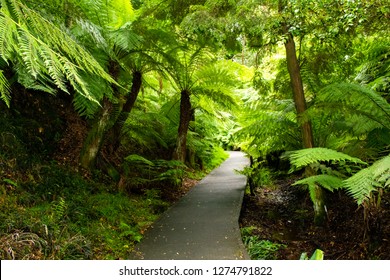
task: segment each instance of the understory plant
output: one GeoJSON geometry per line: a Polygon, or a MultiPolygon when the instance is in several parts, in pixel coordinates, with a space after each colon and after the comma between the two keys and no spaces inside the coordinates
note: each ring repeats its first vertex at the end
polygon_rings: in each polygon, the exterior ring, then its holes
{"type": "Polygon", "coordinates": [[[286,245],[277,243],[267,240],[263,240],[256,236],[252,235],[252,231],[256,228],[252,227],[241,228],[241,232],[244,245],[245,245],[249,255],[252,260],[276,260],[276,254],[278,250],[286,247],[286,245]]]}
{"type": "Polygon", "coordinates": [[[361,160],[343,153],[325,148],[313,148],[295,151],[290,153],[289,157],[294,170],[300,169],[309,166],[315,169],[319,174],[308,177],[297,181],[293,185],[307,185],[312,199],[315,197],[312,193],[315,187],[319,186],[330,191],[342,189],[346,191],[356,202],[364,208],[364,218],[368,226],[369,215],[372,209],[378,209],[380,205],[382,193],[390,187],[390,154],[376,161],[369,166],[361,160]]]}

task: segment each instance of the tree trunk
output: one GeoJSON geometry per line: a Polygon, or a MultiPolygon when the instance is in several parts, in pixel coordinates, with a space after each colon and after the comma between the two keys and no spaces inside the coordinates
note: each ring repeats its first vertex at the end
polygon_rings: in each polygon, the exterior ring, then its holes
{"type": "Polygon", "coordinates": [[[178,131],[178,135],[175,149],[173,153],[173,159],[178,160],[184,163],[186,158],[186,147],[187,135],[191,118],[191,105],[189,92],[186,90],[181,91],[180,108],[180,121],[178,131]]]}
{"type": "Polygon", "coordinates": [[[113,141],[112,148],[112,152],[114,152],[118,149],[120,145],[121,133],[123,126],[127,119],[130,113],[133,108],[136,101],[142,85],[142,73],[137,71],[133,73],[131,90],[127,99],[125,103],[122,108],[122,110],[114,125],[112,129],[112,137],[113,141]]]}
{"type": "MultiPolygon", "coordinates": [[[[314,143],[311,122],[302,118],[303,115],[307,108],[306,103],[303,86],[298,59],[297,60],[296,49],[294,39],[288,28],[287,23],[282,23],[282,31],[284,36],[286,36],[284,44],[285,45],[287,65],[292,87],[294,102],[297,114],[297,121],[301,128],[302,139],[304,148],[310,148],[314,147],[314,143]]],[[[317,186],[310,192],[313,203],[314,213],[314,221],[316,225],[323,225],[326,219],[326,213],[324,199],[324,190],[319,186],[317,186]]],[[[279,2],[279,12],[282,12],[285,6],[285,2],[281,0],[279,2]]],[[[314,171],[308,167],[305,174],[308,176],[314,175],[314,171]]]]}
{"type": "Polygon", "coordinates": [[[310,121],[302,120],[302,114],[307,110],[306,104],[299,63],[296,54],[295,42],[292,36],[288,31],[287,25],[283,23],[283,33],[287,36],[287,40],[285,42],[286,55],[288,71],[290,76],[291,84],[293,93],[293,97],[297,114],[297,118],[298,122],[301,127],[302,139],[304,148],[310,148],[314,147],[313,135],[312,134],[312,129],[310,121]]]}
{"type": "MultiPolygon", "coordinates": [[[[191,148],[186,149],[187,155],[187,161],[190,167],[196,169],[196,151],[195,149],[190,147],[191,148]]],[[[195,123],[195,110],[193,109],[191,109],[191,117],[190,121],[194,123],[193,124],[195,123]]],[[[192,130],[190,131],[194,131],[196,127],[192,126],[192,130]]]]}
{"type": "MultiPolygon", "coordinates": [[[[90,170],[94,168],[96,163],[97,157],[101,149],[106,132],[112,127],[113,122],[112,118],[112,114],[114,110],[113,104],[108,98],[104,97],[102,103],[102,107],[99,114],[96,119],[92,127],[89,131],[87,137],[84,142],[80,155],[80,164],[83,168],[90,169],[90,170]]],[[[114,61],[110,61],[109,66],[109,72],[114,79],[117,80],[119,73],[120,69],[118,64],[114,61]]],[[[118,94],[117,88],[114,86],[114,94],[118,94]]]]}
{"type": "Polygon", "coordinates": [[[104,98],[101,112],[99,116],[93,126],[89,132],[85,141],[84,142],[83,147],[81,151],[80,158],[80,165],[84,168],[89,169],[93,169],[95,166],[96,160],[103,142],[103,140],[111,119],[111,115],[113,108],[113,104],[106,98],[104,98]]]}

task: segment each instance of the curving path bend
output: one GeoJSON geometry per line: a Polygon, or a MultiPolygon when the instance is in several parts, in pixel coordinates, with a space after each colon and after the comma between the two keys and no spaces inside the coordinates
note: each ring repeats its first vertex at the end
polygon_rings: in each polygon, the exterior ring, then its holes
{"type": "Polygon", "coordinates": [[[156,260],[222,260],[249,259],[241,239],[238,221],[247,178],[234,170],[241,170],[250,162],[242,152],[230,152],[230,157],[202,180],[185,196],[158,219],[146,233],[145,237],[136,249],[136,254],[131,258],[135,259],[156,260]]]}

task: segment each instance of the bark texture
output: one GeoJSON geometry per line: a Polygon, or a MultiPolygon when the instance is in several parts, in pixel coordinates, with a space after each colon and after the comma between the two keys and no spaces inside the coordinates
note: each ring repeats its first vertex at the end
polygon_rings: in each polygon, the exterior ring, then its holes
{"type": "Polygon", "coordinates": [[[173,159],[178,160],[184,163],[186,158],[186,149],[187,135],[191,118],[191,105],[189,92],[186,90],[181,91],[180,108],[180,119],[178,131],[178,135],[175,149],[173,153],[173,159]]]}

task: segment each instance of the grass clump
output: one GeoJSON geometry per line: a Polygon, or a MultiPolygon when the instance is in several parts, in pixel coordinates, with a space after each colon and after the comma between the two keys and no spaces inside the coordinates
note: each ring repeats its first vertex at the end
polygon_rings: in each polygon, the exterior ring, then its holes
{"type": "Polygon", "coordinates": [[[249,255],[252,260],[276,260],[277,256],[276,254],[278,250],[286,247],[286,245],[277,243],[267,240],[263,240],[256,236],[252,235],[252,231],[256,228],[254,227],[248,227],[240,229],[241,231],[243,242],[247,250],[249,255]]]}

